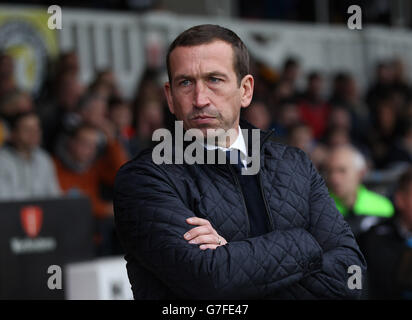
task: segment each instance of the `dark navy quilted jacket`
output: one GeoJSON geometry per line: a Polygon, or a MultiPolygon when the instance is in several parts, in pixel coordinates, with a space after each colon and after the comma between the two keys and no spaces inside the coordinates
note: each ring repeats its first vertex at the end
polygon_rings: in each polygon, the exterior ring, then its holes
{"type": "MultiPolygon", "coordinates": [[[[253,238],[249,237],[249,224],[241,189],[232,170],[225,164],[206,165],[170,164],[157,165],[152,162],[151,149],[143,152],[120,169],[116,178],[114,204],[116,229],[126,252],[127,269],[135,299],[325,299],[358,298],[361,290],[348,288],[348,266],[359,265],[365,275],[365,262],[351,231],[329,196],[323,180],[303,151],[275,142],[262,131],[261,166],[259,174],[260,184],[263,189],[265,204],[271,227],[270,233],[253,238]],[[182,236],[193,227],[184,220],[195,215],[209,220],[218,233],[226,239],[229,243],[214,250],[200,250],[197,245],[188,243],[182,236]]],[[[249,125],[242,123],[242,128],[249,125]]]]}

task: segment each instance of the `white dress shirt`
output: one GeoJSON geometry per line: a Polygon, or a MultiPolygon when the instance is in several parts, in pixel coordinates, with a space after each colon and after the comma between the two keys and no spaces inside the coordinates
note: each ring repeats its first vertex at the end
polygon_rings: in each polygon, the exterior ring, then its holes
{"type": "Polygon", "coordinates": [[[233,144],[228,147],[224,147],[213,145],[204,144],[204,147],[208,150],[212,150],[219,149],[223,151],[239,150],[240,152],[240,157],[244,168],[246,169],[247,167],[247,151],[246,146],[242,132],[240,126],[238,126],[238,135],[236,139],[233,144]]]}

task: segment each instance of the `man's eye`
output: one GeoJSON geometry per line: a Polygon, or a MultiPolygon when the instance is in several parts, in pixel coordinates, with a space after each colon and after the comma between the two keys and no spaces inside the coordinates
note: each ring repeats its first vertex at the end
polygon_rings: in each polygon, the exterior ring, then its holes
{"type": "Polygon", "coordinates": [[[214,77],[210,77],[210,82],[214,83],[218,83],[222,80],[221,79],[214,77]]]}
{"type": "Polygon", "coordinates": [[[190,80],[184,80],[179,83],[181,86],[188,86],[190,84],[190,80]]]}

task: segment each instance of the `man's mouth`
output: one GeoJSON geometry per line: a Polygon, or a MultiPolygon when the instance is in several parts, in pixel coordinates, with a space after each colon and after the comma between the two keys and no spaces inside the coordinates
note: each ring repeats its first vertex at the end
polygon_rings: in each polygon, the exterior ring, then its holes
{"type": "Polygon", "coordinates": [[[193,116],[192,121],[193,121],[199,124],[200,123],[206,123],[214,120],[216,117],[205,115],[198,115],[194,117],[193,116]]]}
{"type": "Polygon", "coordinates": [[[207,115],[198,115],[192,118],[193,119],[204,119],[211,118],[215,118],[215,117],[207,115]]]}

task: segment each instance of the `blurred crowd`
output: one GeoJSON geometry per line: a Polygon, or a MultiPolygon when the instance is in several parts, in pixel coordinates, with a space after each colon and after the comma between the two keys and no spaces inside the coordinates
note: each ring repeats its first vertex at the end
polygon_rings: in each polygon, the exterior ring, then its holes
{"type": "MultiPolygon", "coordinates": [[[[260,129],[273,130],[278,141],[303,149],[307,153],[325,180],[338,209],[349,223],[369,263],[370,297],[387,296],[388,292],[394,297],[411,298],[412,233],[412,88],[406,76],[404,63],[399,59],[381,61],[376,67],[375,77],[365,92],[361,92],[356,79],[348,71],[337,72],[332,78],[317,71],[304,71],[297,58],[289,57],[278,71],[254,60],[250,66],[256,82],[253,103],[242,111],[242,117],[260,129]],[[392,183],[377,191],[366,183],[368,177],[382,177],[384,172],[392,183]]],[[[116,76],[110,69],[98,71],[93,81],[87,85],[81,84],[79,61],[75,52],[65,52],[60,55],[53,67],[40,94],[34,96],[20,89],[15,81],[13,59],[5,53],[0,53],[0,201],[36,198],[83,195],[90,199],[96,223],[95,242],[97,255],[112,255],[122,253],[113,228],[112,192],[115,175],[119,167],[143,149],[152,145],[152,133],[160,127],[173,128],[175,119],[168,110],[162,87],[164,70],[146,70],[132,98],[126,98],[117,84],[116,76]]]]}

